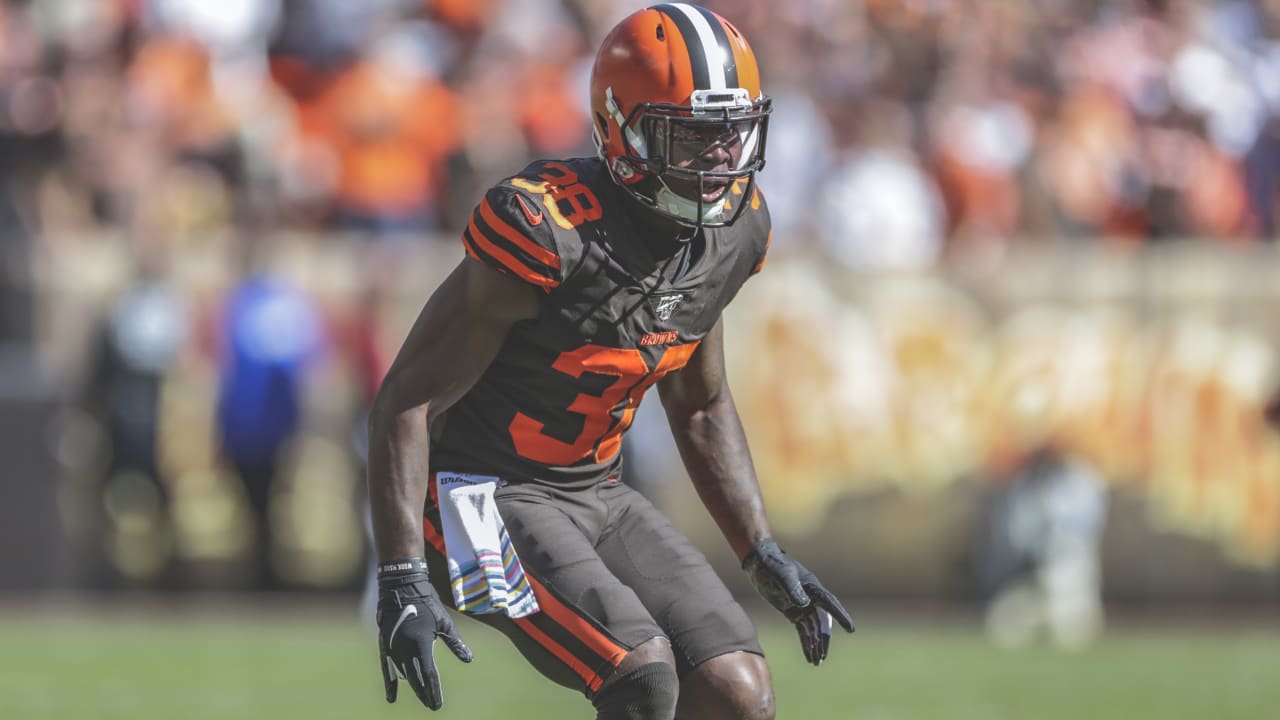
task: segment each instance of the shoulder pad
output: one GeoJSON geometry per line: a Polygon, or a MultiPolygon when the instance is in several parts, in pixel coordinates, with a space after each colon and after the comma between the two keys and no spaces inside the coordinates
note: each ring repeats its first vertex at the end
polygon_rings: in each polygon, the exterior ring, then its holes
{"type": "Polygon", "coordinates": [[[563,278],[560,258],[554,233],[545,221],[539,203],[506,181],[489,189],[475,210],[461,240],[468,255],[501,272],[518,278],[545,291],[549,291],[559,285],[563,278]]]}

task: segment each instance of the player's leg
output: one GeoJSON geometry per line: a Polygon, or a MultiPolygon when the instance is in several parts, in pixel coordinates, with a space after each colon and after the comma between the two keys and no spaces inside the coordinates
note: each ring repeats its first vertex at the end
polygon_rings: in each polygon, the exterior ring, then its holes
{"type": "Polygon", "coordinates": [[[675,718],[693,720],[773,720],[775,716],[775,704],[770,671],[763,656],[743,651],[739,651],[713,657],[699,664],[681,678],[679,701],[675,718]]]}
{"type": "MultiPolygon", "coordinates": [[[[499,613],[472,617],[504,633],[533,667],[557,684],[582,691],[593,703],[601,720],[672,720],[679,686],[669,642],[632,590],[611,575],[592,545],[606,514],[593,498],[574,499],[573,494],[541,487],[508,486],[496,492],[499,510],[542,612],[515,621],[499,613]]],[[[424,525],[431,579],[443,599],[452,604],[437,510],[427,513],[424,525]]]]}
{"type": "Polygon", "coordinates": [[[681,684],[675,669],[675,662],[669,641],[663,637],[655,637],[632,649],[591,699],[597,711],[597,720],[674,720],[681,684]]]}
{"type": "Polygon", "coordinates": [[[670,639],[680,678],[679,718],[713,720],[771,720],[775,714],[771,677],[752,622],[698,550],[651,504],[631,488],[619,484],[600,487],[599,493],[611,509],[609,529],[596,548],[613,574],[632,588],[670,639]]]}

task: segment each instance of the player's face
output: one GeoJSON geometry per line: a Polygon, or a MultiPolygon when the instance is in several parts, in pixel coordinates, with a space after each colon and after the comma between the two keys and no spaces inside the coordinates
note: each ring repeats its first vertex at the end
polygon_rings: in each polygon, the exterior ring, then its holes
{"type": "MultiPolygon", "coordinates": [[[[668,147],[668,126],[670,135],[668,161],[671,166],[682,169],[715,173],[727,173],[741,169],[744,149],[759,121],[752,119],[726,122],[686,122],[658,123],[654,135],[658,148],[668,147]]],[[[699,184],[696,179],[685,176],[668,176],[667,182],[672,191],[691,200],[698,200],[699,193],[703,202],[713,202],[721,199],[732,179],[727,178],[706,177],[699,192],[699,184]]]]}

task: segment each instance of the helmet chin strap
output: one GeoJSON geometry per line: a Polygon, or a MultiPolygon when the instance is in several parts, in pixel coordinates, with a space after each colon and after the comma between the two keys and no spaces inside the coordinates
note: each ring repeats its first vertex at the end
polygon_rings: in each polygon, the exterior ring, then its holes
{"type": "Polygon", "coordinates": [[[703,204],[701,220],[698,216],[699,203],[684,197],[672,191],[661,177],[657,177],[658,189],[655,194],[655,206],[659,209],[689,223],[698,224],[718,221],[724,213],[725,200],[724,196],[712,202],[703,204]]]}

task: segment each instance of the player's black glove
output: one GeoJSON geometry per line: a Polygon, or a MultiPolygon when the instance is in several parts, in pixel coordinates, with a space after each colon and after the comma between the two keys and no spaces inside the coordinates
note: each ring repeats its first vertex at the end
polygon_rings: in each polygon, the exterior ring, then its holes
{"type": "Polygon", "coordinates": [[[376,619],[379,635],[380,664],[384,681],[387,703],[395,702],[397,695],[397,672],[405,678],[420,701],[431,710],[440,710],[443,700],[440,680],[433,656],[435,640],[440,637],[459,660],[471,663],[473,654],[458,634],[448,613],[428,580],[426,562],[422,557],[380,564],[378,570],[379,595],[376,619]]]}
{"type": "Polygon", "coordinates": [[[830,620],[832,616],[848,632],[854,632],[854,627],[850,615],[835,596],[823,586],[812,572],[786,554],[773,539],[764,539],[744,559],[743,566],[757,591],[796,626],[806,660],[817,666],[827,657],[830,638],[830,620]]]}

